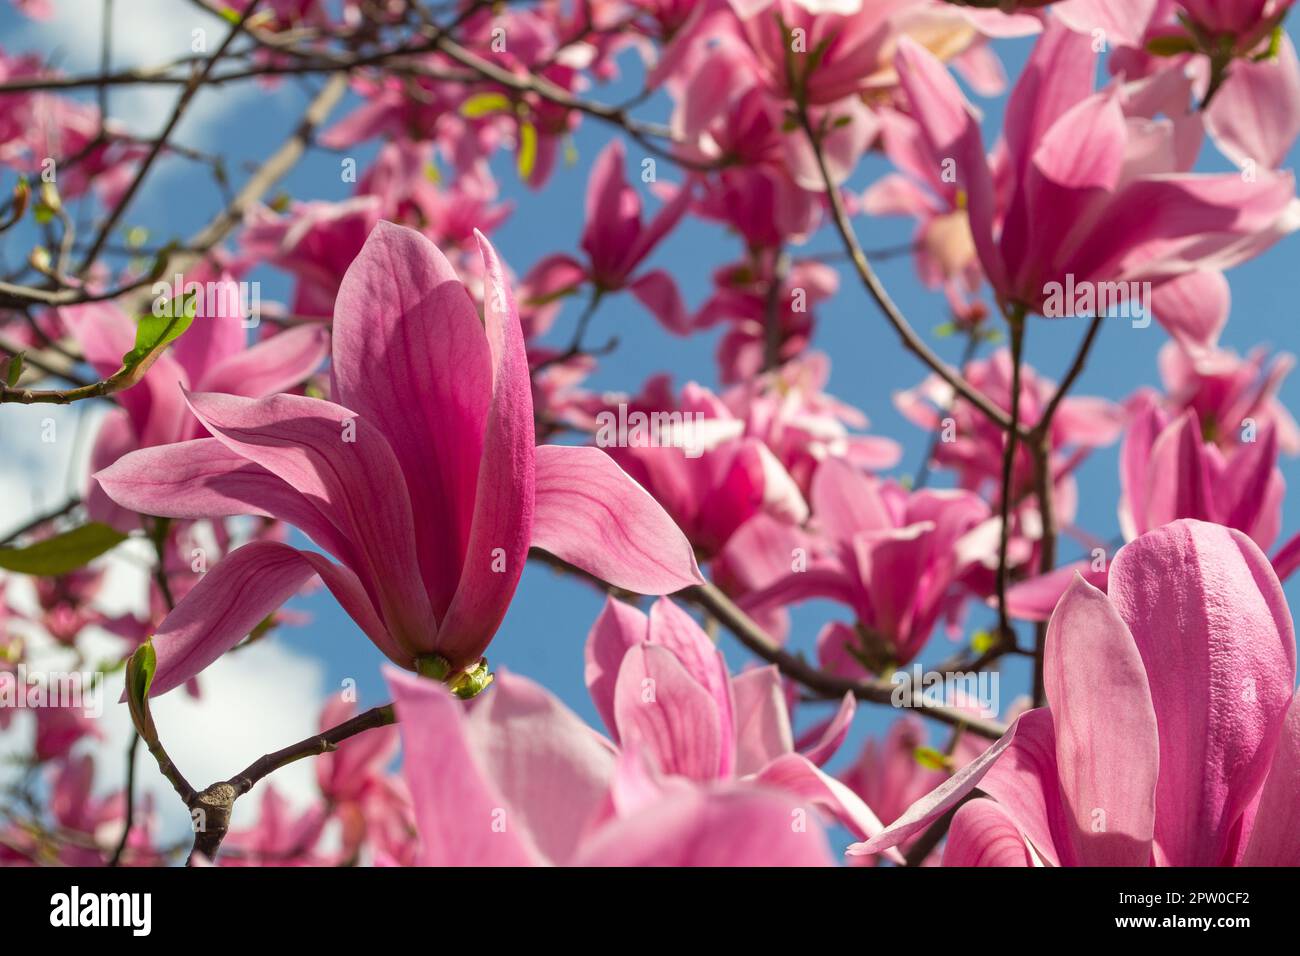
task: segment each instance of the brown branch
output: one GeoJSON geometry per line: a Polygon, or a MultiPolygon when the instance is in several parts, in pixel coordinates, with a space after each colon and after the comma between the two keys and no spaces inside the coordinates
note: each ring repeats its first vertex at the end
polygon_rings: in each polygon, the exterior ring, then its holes
{"type": "Polygon", "coordinates": [[[999,555],[996,576],[996,591],[999,621],[999,642],[1014,642],[1014,634],[1007,608],[1007,590],[1009,575],[1008,557],[1011,532],[1011,514],[1016,455],[1019,447],[1021,390],[1025,317],[1024,308],[1018,308],[1009,315],[1012,367],[1010,420],[1006,431],[1001,473],[999,555]]]}
{"type": "Polygon", "coordinates": [[[230,819],[235,801],[247,793],[261,780],[273,772],[297,760],[334,751],[344,741],[365,731],[395,723],[397,719],[392,703],[373,708],[330,729],[260,758],[230,779],[213,784],[187,802],[192,815],[197,813],[194,843],[188,862],[192,866],[199,855],[214,860],[229,830],[230,819]]]}
{"type": "Polygon", "coordinates": [[[863,284],[898,335],[903,345],[989,419],[1005,431],[1010,427],[1010,419],[1002,409],[965,379],[964,375],[944,362],[919,336],[889,295],[870,264],[850,223],[838,189],[833,183],[819,138],[805,104],[797,104],[799,121],[807,137],[821,175],[834,224],[863,284]]]}
{"type": "Polygon", "coordinates": [[[96,258],[139,189],[155,161],[162,152],[175,128],[185,113],[194,96],[203,85],[213,69],[243,30],[246,22],[256,12],[261,0],[251,0],[215,52],[194,75],[182,91],[164,128],[154,141],[150,149],[124,193],[111,210],[82,262],[80,273],[84,274],[96,258]]]}

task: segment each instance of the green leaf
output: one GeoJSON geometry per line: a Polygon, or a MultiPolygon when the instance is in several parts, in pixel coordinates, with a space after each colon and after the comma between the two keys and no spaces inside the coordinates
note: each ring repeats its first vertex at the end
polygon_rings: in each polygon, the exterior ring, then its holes
{"type": "Polygon", "coordinates": [[[474,119],[511,110],[511,101],[501,92],[486,92],[473,95],[468,98],[461,104],[460,113],[463,117],[474,119]]]}
{"type": "Polygon", "coordinates": [[[935,327],[934,332],[935,336],[942,338],[950,337],[956,333],[957,329],[955,323],[947,322],[935,327]]]}
{"type": "Polygon", "coordinates": [[[128,705],[134,726],[141,737],[150,745],[157,743],[157,732],[149,709],[148,696],[157,665],[156,653],[150,640],[145,640],[130,657],[127,663],[125,680],[128,705]]]}
{"type": "Polygon", "coordinates": [[[918,764],[930,770],[946,771],[951,769],[950,762],[947,756],[935,748],[923,746],[915,749],[914,757],[918,764]]]}
{"type": "Polygon", "coordinates": [[[170,299],[161,310],[162,315],[147,314],[139,320],[134,348],[123,357],[123,368],[130,369],[159,353],[188,329],[194,319],[197,309],[197,292],[193,290],[180,297],[180,305],[177,299],[170,299]]]}
{"type": "Polygon", "coordinates": [[[526,180],[530,178],[535,168],[537,156],[538,140],[536,127],[530,121],[524,121],[520,124],[519,133],[519,143],[517,157],[517,167],[520,178],[526,180]]]}
{"type": "Polygon", "coordinates": [[[9,362],[6,374],[6,382],[9,387],[14,387],[21,376],[24,366],[26,352],[22,350],[12,357],[9,362]]]}
{"type": "Polygon", "coordinates": [[[106,524],[91,522],[55,536],[37,542],[24,548],[0,547],[0,568],[17,573],[42,576],[54,576],[68,573],[81,567],[124,541],[127,536],[106,524]]]}
{"type": "Polygon", "coordinates": [[[971,638],[971,647],[974,652],[981,655],[992,649],[997,643],[997,638],[992,632],[985,630],[981,630],[974,633],[971,638]]]}

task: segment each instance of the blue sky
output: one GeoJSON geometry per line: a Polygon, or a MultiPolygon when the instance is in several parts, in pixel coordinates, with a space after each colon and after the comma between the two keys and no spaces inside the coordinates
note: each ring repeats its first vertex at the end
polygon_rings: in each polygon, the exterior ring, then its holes
{"type": "MultiPolygon", "coordinates": [[[[841,292],[819,308],[814,346],[833,357],[830,393],[862,409],[872,420],[871,431],[901,441],[906,452],[896,475],[915,471],[928,437],[895,412],[890,395],[919,382],[928,371],[904,350],[849,268],[841,267],[841,292]]],[[[603,600],[594,590],[539,566],[530,566],[491,650],[490,662],[539,680],[594,725],[599,723],[582,681],[582,645],[603,600]]],[[[546,254],[576,249],[588,170],[613,130],[586,118],[575,136],[576,164],[559,166],[545,191],[533,192],[520,186],[509,155],[494,163],[503,195],[515,205],[514,215],[492,238],[517,276],[546,254]]],[[[622,343],[589,380],[594,388],[635,391],[648,374],[668,370],[679,384],[692,380],[717,387],[714,351],[719,330],[684,341],[667,335],[629,295],[607,297],[592,327],[589,342],[616,334],[622,343]]],[[[1260,342],[1291,352],[1300,347],[1296,324],[1297,237],[1289,238],[1258,259],[1229,272],[1235,305],[1222,343],[1243,353],[1260,342]]],[[[235,162],[262,158],[284,135],[316,81],[265,91],[255,87],[202,93],[207,121],[182,128],[182,140],[225,150],[235,162]]],[[[274,640],[324,660],[328,687],[355,678],[366,703],[387,700],[379,669],[382,658],[323,589],[292,603],[313,616],[310,625],[284,629],[274,640]]],[[[1121,399],[1143,384],[1157,384],[1156,353],[1168,338],[1156,323],[1143,330],[1119,321],[1107,323],[1074,393],[1121,399]]],[[[208,220],[219,203],[216,191],[182,160],[170,160],[158,170],[124,222],[148,227],[156,237],[188,234],[208,220]]],[[[696,308],[711,292],[711,271],[739,256],[740,242],[716,227],[689,219],[650,260],[673,273],[690,308],[696,308]]],[[[909,258],[880,262],[879,274],[915,327],[950,361],[956,361],[959,343],[932,335],[947,318],[944,299],[916,281],[909,258]]],[[[1077,523],[1106,540],[1118,535],[1116,445],[1094,455],[1078,472],[1080,505],[1077,523]]],[[[1080,319],[1036,320],[1027,331],[1027,358],[1037,370],[1059,378],[1084,332],[1080,319]]],[[[353,189],[338,176],[340,155],[320,150],[307,157],[284,183],[285,190],[298,199],[342,199],[353,189]]],[[[912,222],[858,218],[854,224],[866,249],[888,247],[909,240],[912,222]]],[[[836,767],[856,752],[864,735],[879,733],[895,715],[889,709],[864,705],[836,767]]],[[[793,647],[810,650],[816,630],[838,610],[821,604],[802,607],[795,615],[793,647]]],[[[626,55],[626,79],[592,94],[610,103],[637,90],[641,73],[633,56],[626,55]]],[[[1002,705],[1028,689],[1028,666],[1015,659],[1002,672],[1002,705]]],[[[30,48],[12,12],[0,9],[0,33],[6,53],[30,48]]],[[[143,119],[143,110],[166,100],[114,93],[114,103],[128,122],[143,119]]],[[[29,235],[0,234],[0,261],[7,265],[25,256],[29,235]]],[[[1011,75],[1017,75],[1030,43],[1014,40],[996,45],[1011,75]]],[[[888,169],[882,159],[864,160],[849,186],[859,191],[888,169]]],[[[986,143],[1001,127],[1003,99],[982,102],[986,143]]],[[[281,275],[262,272],[263,299],[288,299],[289,285],[281,275]]],[[[579,303],[569,303],[552,333],[554,342],[567,343],[579,303]]],[[[839,251],[838,238],[825,229],[802,252],[839,251]]],[[[1300,528],[1300,505],[1285,508],[1282,541],[1300,528]]],[[[638,111],[647,118],[665,119],[669,103],[657,96],[638,111]]],[[[734,669],[745,665],[748,655],[726,636],[721,642],[734,669]]],[[[1200,168],[1218,171],[1229,167],[1207,141],[1200,168]]],[[[1300,400],[1300,375],[1283,386],[1282,399],[1293,409],[1300,400]]],[[[922,660],[946,658],[953,650],[940,635],[922,660]]],[[[1285,459],[1281,466],[1289,484],[1300,485],[1300,464],[1285,459]]],[[[638,167],[643,151],[628,142],[628,176],[638,167]]],[[[986,627],[992,612],[974,607],[969,623],[986,627]]],[[[352,152],[363,167],[374,151],[373,145],[352,152]]],[[[0,191],[12,188],[13,173],[0,170],[0,191]]],[[[1077,557],[1076,545],[1067,542],[1062,559],[1077,557]]],[[[823,716],[825,711],[809,709],[802,722],[823,716]]],[[[661,178],[677,175],[661,161],[661,178]]],[[[1300,585],[1291,584],[1287,595],[1300,598],[1300,585]]],[[[1300,154],[1293,149],[1287,165],[1294,167],[1300,154]]],[[[169,27],[189,33],[184,22],[169,27]]]]}

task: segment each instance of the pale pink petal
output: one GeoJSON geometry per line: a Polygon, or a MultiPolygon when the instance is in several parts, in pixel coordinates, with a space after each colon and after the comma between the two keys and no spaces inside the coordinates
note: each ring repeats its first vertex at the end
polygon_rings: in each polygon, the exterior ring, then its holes
{"type": "Polygon", "coordinates": [[[438,683],[387,668],[384,673],[394,697],[403,744],[403,774],[410,788],[420,842],[419,862],[425,866],[537,866],[544,861],[521,817],[517,819],[477,762],[465,723],[464,706],[438,683]]]}
{"type": "Polygon", "coordinates": [[[1256,62],[1248,57],[1234,58],[1227,77],[1206,111],[1207,129],[1221,150],[1238,165],[1252,164],[1256,167],[1273,169],[1282,165],[1291,146],[1300,132],[1300,64],[1291,38],[1284,32],[1277,57],[1256,62]]]}
{"type": "MultiPolygon", "coordinates": [[[[417,231],[380,221],[344,275],[335,304],[333,376],[336,400],[381,432],[397,458],[408,489],[417,537],[427,544],[418,551],[418,565],[437,616],[442,619],[450,605],[467,555],[493,378],[490,348],[475,306],[451,265],[433,243],[417,231]]],[[[491,557],[475,554],[474,563],[488,565],[491,557]]]]}
{"type": "Polygon", "coordinates": [[[1055,728],[1058,772],[1076,857],[1081,865],[1116,866],[1145,866],[1150,862],[1155,819],[1155,797],[1159,760],[1159,744],[1155,714],[1141,657],[1126,625],[1104,594],[1076,575],[1048,623],[1044,660],[1044,685],[1055,728]]]}
{"type": "Polygon", "coordinates": [[[964,804],[954,815],[943,851],[942,865],[946,867],[1008,867],[1031,866],[1033,862],[1024,838],[1012,820],[998,804],[990,800],[976,799],[964,804]]]}
{"type": "Polygon", "coordinates": [[[735,711],[736,762],[735,773],[739,776],[755,773],[781,755],[792,752],[794,747],[783,682],[779,670],[773,665],[749,669],[732,680],[735,711]]]}
{"type": "Polygon", "coordinates": [[[536,510],[532,531],[534,545],[577,566],[608,583],[639,593],[667,594],[702,582],[690,543],[662,507],[606,454],[597,448],[546,445],[536,449],[536,510]]]}
{"type": "Polygon", "coordinates": [[[825,836],[814,819],[801,828],[793,825],[798,807],[792,806],[791,797],[749,787],[734,786],[718,789],[681,791],[654,804],[636,815],[605,826],[585,844],[575,864],[585,866],[765,866],[831,866],[825,836]]]}
{"type": "Polygon", "coordinates": [[[592,700],[605,725],[617,742],[618,734],[615,717],[615,687],[622,662],[630,649],[647,641],[649,634],[649,619],[637,607],[609,596],[602,610],[589,633],[584,652],[585,662],[585,681],[592,700]]]}
{"type": "Polygon", "coordinates": [[[701,781],[717,778],[722,761],[723,730],[717,705],[707,690],[693,679],[671,651],[658,645],[644,644],[631,649],[624,658],[615,687],[614,713],[620,741],[638,746],[651,756],[661,771],[701,781]]]}
{"type": "Polygon", "coordinates": [[[580,839],[602,804],[614,771],[615,749],[543,687],[503,669],[498,671],[493,685],[471,711],[465,725],[466,738],[487,778],[513,811],[513,823],[528,832],[539,849],[552,861],[564,862],[575,854],[580,839]]]}
{"type": "Polygon", "coordinates": [[[1244,866],[1300,866],[1300,801],[1296,798],[1300,790],[1300,697],[1294,697],[1288,710],[1269,772],[1264,784],[1254,816],[1254,821],[1244,853],[1238,864],[1244,866]]]}

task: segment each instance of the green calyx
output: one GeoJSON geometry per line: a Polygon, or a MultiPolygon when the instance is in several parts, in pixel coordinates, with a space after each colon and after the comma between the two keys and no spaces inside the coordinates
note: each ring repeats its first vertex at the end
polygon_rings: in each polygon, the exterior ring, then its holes
{"type": "Polygon", "coordinates": [[[446,684],[449,690],[462,700],[468,700],[478,695],[493,681],[494,676],[489,670],[486,658],[481,659],[473,665],[453,673],[450,662],[440,655],[434,654],[417,658],[415,662],[416,670],[420,675],[446,684]]]}

